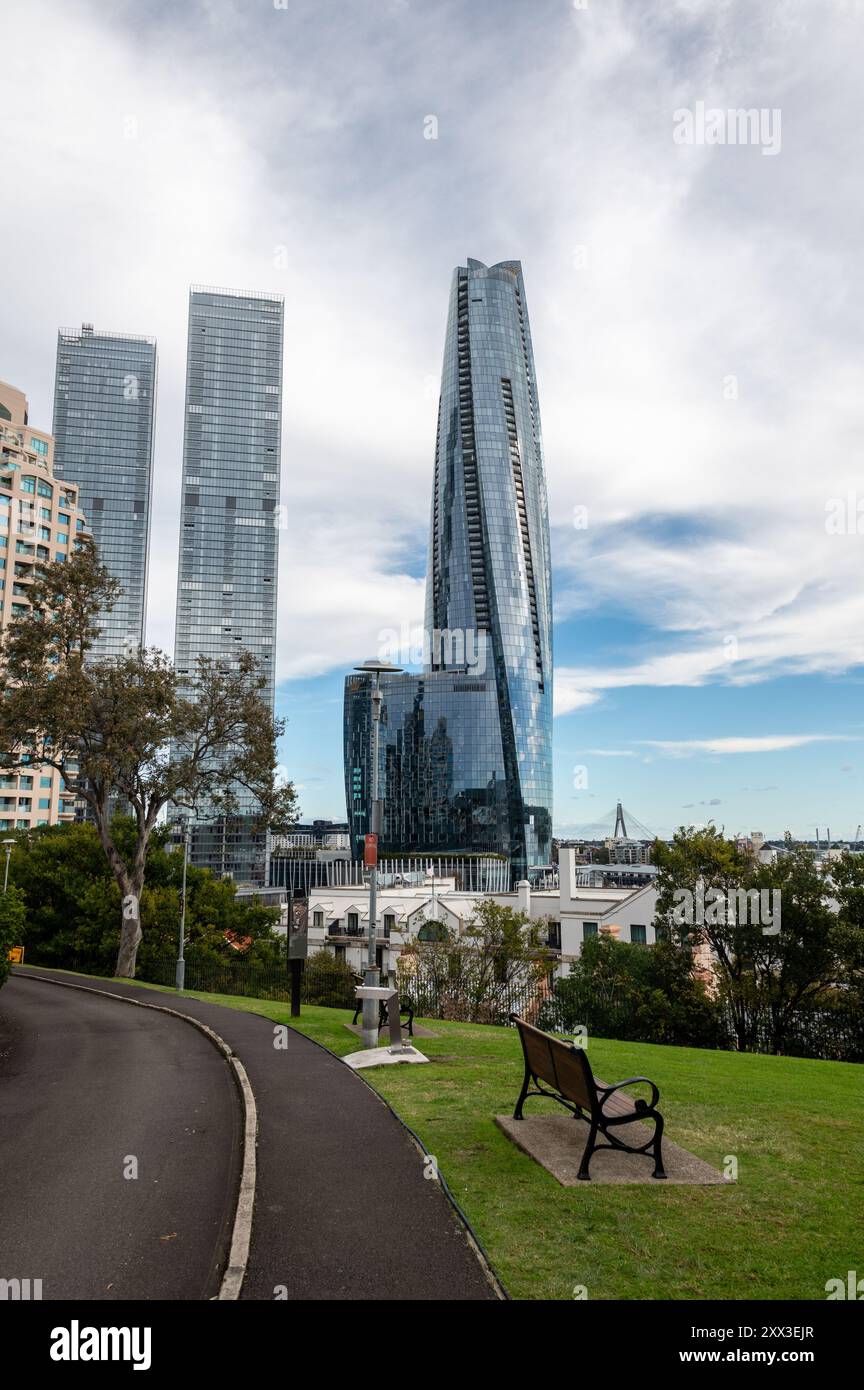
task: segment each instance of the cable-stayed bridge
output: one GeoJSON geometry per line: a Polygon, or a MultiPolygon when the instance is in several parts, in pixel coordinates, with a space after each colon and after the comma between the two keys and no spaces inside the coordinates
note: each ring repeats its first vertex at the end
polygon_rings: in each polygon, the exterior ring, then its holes
{"type": "Polygon", "coordinates": [[[656,837],[656,832],[644,824],[630,811],[624,808],[619,801],[615,807],[594,822],[576,825],[568,838],[579,838],[587,840],[628,839],[653,841],[656,837]]]}

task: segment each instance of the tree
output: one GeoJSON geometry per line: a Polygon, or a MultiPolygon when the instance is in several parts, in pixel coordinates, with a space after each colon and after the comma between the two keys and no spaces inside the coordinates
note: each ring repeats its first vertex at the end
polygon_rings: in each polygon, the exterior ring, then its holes
{"type": "Polygon", "coordinates": [[[864,854],[845,853],[831,865],[831,878],[839,909],[835,938],[841,961],[841,967],[837,983],[858,1016],[864,1016],[864,854]]]}
{"type": "MultiPolygon", "coordinates": [[[[11,863],[11,876],[25,897],[27,918],[24,942],[29,960],[46,965],[59,965],[96,973],[111,973],[117,955],[117,919],[121,905],[120,892],[108,864],[94,824],[74,823],[19,832],[11,863]]],[[[233,881],[214,877],[209,870],[190,865],[187,870],[185,931],[187,959],[198,964],[221,964],[236,961],[239,954],[229,945],[229,937],[248,943],[239,959],[265,965],[284,959],[284,940],[273,933],[280,913],[255,899],[237,898],[233,881]]],[[[166,826],[155,829],[148,848],[146,883],[141,893],[140,907],[143,937],[137,960],[138,973],[162,983],[166,964],[177,956],[183,854],[171,844],[166,826]]],[[[112,823],[112,833],[123,854],[130,853],[136,834],[135,820],[118,817],[112,823]]]]}
{"type": "Polygon", "coordinates": [[[649,947],[613,939],[603,934],[585,939],[578,961],[572,962],[569,976],[556,982],[554,997],[543,1010],[552,1026],[568,1031],[582,1025],[593,1035],[682,1046],[721,1047],[729,1044],[717,1001],[709,995],[703,982],[695,976],[691,953],[664,939],[649,947]]]}
{"type": "Polygon", "coordinates": [[[441,1016],[476,1022],[504,1022],[513,1002],[513,988],[545,979],[551,957],[544,945],[546,923],[529,921],[524,914],[485,898],[477,902],[461,933],[440,922],[424,922],[420,929],[435,927],[435,939],[427,939],[404,950],[399,957],[400,984],[416,997],[419,1012],[430,1009],[441,1016]]]}
{"type": "Polygon", "coordinates": [[[23,944],[26,916],[26,910],[23,893],[13,885],[9,885],[5,893],[0,893],[0,987],[7,980],[10,968],[8,956],[10,947],[23,944]]]}
{"type": "Polygon", "coordinates": [[[99,561],[93,543],[85,540],[66,562],[45,564],[29,590],[30,608],[10,623],[0,656],[0,766],[11,768],[42,766],[58,769],[68,788],[87,803],[122,901],[120,939],[115,974],[133,977],[142,930],[140,905],[148,850],[160,813],[166,806],[198,808],[207,819],[236,814],[244,791],[252,796],[259,825],[289,824],[296,813],[293,787],[276,785],[276,742],[283,724],[274,720],[261,694],[267,683],[252,656],[244,650],[231,665],[200,657],[194,676],[183,683],[167,657],[157,649],[140,649],[120,658],[96,660],[91,656],[101,612],[111,608],[119,588],[99,561]],[[117,800],[131,811],[136,831],[132,843],[119,843],[112,829],[112,810],[117,800]]]}
{"type": "Polygon", "coordinates": [[[721,992],[729,1007],[740,1049],[756,1046],[761,1028],[767,1027],[773,1052],[782,1052],[797,1011],[815,1001],[822,990],[836,979],[842,963],[836,918],[826,902],[825,885],[808,849],[787,843],[786,851],[775,865],[760,865],[741,853],[713,827],[702,830],[680,828],[670,846],[656,841],[653,853],[658,870],[656,922],[660,931],[689,950],[708,944],[721,992]]]}

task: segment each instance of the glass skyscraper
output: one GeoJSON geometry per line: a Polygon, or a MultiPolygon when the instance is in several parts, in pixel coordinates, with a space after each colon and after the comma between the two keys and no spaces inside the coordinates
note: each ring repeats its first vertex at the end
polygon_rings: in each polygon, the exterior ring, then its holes
{"type": "MultiPolygon", "coordinates": [[[[516,875],[550,859],[552,819],[552,672],[551,585],[547,498],[536,379],[521,265],[508,261],[489,267],[473,259],[453,273],[439,406],[426,591],[425,674],[385,677],[379,774],[386,801],[382,849],[420,852],[444,849],[506,854],[516,875]]],[[[344,723],[346,794],[354,844],[358,849],[367,827],[370,790],[369,676],[347,678],[344,723]]]]}
{"type": "Polygon", "coordinates": [[[80,330],[61,329],[58,336],[53,425],[55,441],[55,476],[78,487],[81,506],[103,563],[123,589],[112,610],[102,615],[102,632],[92,652],[95,657],[114,657],[136,650],[145,640],[157,363],[156,344],[153,338],[94,331],[93,324],[83,324],[80,330]]]}
{"type": "MultiPolygon", "coordinates": [[[[268,682],[263,694],[272,709],[274,703],[278,562],[284,298],[268,294],[193,286],[190,292],[180,537],[174,662],[180,678],[194,681],[198,656],[207,656],[233,665],[244,648],[252,652],[268,682]]],[[[209,834],[202,830],[193,840],[193,860],[240,879],[258,881],[264,869],[263,841],[239,824],[228,830],[223,821],[209,834]]],[[[240,812],[251,813],[256,809],[249,793],[239,793],[240,812]]]]}

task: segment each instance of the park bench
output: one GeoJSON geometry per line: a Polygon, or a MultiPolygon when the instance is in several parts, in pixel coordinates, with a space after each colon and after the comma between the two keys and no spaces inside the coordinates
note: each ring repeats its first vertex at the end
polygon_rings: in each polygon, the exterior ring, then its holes
{"type": "Polygon", "coordinates": [[[633,1154],[650,1153],[654,1160],[653,1178],[666,1179],[662,1158],[663,1118],[657,1110],[659,1091],[655,1084],[644,1077],[632,1077],[611,1087],[594,1077],[585,1049],[559,1040],[512,1013],[510,1018],[519,1031],[525,1062],[525,1075],[513,1116],[517,1120],[523,1119],[523,1105],[528,1095],[538,1095],[555,1100],[589,1124],[589,1133],[577,1178],[590,1181],[589,1164],[596,1149],[607,1148],[621,1150],[633,1154]],[[652,1120],[654,1124],[654,1133],[648,1142],[640,1146],[628,1145],[612,1131],[633,1122],[652,1120]],[[620,1093],[622,1089],[643,1082],[652,1088],[651,1102],[639,1098],[634,1101],[620,1093]],[[597,1143],[597,1133],[602,1135],[607,1143],[597,1143]]]}
{"type": "MultiPolygon", "coordinates": [[[[408,1036],[413,1037],[413,1026],[414,1010],[410,999],[399,998],[400,1025],[403,1030],[407,1029],[408,1036]],[[401,1023],[402,1016],[407,1014],[407,1023],[401,1023]]],[[[379,1031],[386,1029],[388,1025],[388,1011],[387,1002],[382,1000],[379,1004],[379,1031]]],[[[363,999],[357,999],[352,1025],[356,1025],[362,1012],[363,999]]],[[[360,987],[364,984],[364,977],[352,971],[355,982],[360,987]]]]}

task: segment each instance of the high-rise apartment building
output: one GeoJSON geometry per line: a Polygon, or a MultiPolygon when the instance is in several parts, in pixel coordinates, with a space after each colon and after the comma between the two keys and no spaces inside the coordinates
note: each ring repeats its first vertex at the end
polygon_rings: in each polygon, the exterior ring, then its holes
{"type": "MultiPolygon", "coordinates": [[[[425,674],[385,677],[379,773],[386,806],[382,850],[498,852],[507,856],[517,875],[550,858],[552,819],[552,649],[551,582],[547,497],[536,377],[521,265],[510,260],[490,267],[471,259],[453,274],[439,405],[426,592],[425,674]]],[[[355,849],[367,828],[370,787],[369,676],[347,678],[345,705],[346,796],[355,849]]]]}
{"type": "Polygon", "coordinates": [[[55,471],[58,477],[76,485],[102,562],[123,588],[112,610],[102,615],[102,633],[92,652],[95,658],[116,657],[137,649],[145,640],[157,361],[155,340],[151,338],[95,331],[92,324],[83,324],[80,330],[61,329],[58,336],[53,427],[56,441],[55,471]]]}
{"type": "MultiPolygon", "coordinates": [[[[53,465],[54,443],[52,436],[29,425],[27,400],[21,391],[0,381],[0,642],[9,623],[29,608],[29,591],[41,563],[67,560],[85,526],[77,487],[56,477],[53,465]]],[[[74,820],[74,794],[67,793],[59,771],[35,765],[27,770],[0,771],[0,832],[74,820]]]]}
{"type": "MultiPolygon", "coordinates": [[[[264,698],[274,703],[278,564],[283,337],[284,302],[281,296],[196,286],[190,291],[175,654],[176,671],[192,685],[199,655],[233,664],[243,649],[252,652],[267,680],[264,698]]],[[[259,881],[265,867],[263,839],[242,826],[220,822],[195,831],[192,847],[193,861],[245,881],[259,881]]],[[[242,819],[256,809],[247,792],[239,796],[242,819]]]]}

